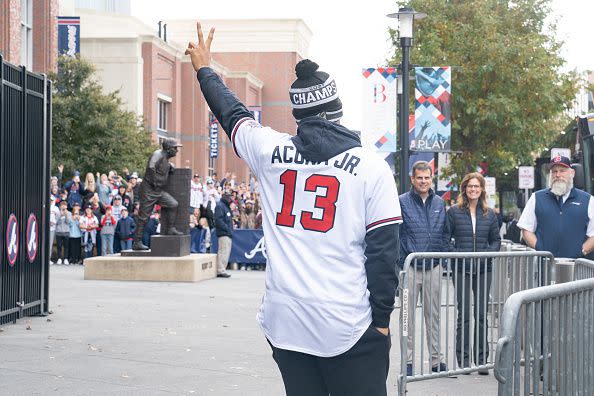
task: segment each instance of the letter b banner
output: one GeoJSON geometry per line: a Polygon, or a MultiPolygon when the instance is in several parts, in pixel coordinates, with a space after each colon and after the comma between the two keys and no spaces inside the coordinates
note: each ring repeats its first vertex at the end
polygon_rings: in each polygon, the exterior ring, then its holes
{"type": "Polygon", "coordinates": [[[361,135],[362,145],[374,151],[387,152],[396,152],[396,130],[397,124],[396,119],[397,101],[396,76],[396,68],[368,68],[363,70],[362,91],[362,124],[361,135]]]}

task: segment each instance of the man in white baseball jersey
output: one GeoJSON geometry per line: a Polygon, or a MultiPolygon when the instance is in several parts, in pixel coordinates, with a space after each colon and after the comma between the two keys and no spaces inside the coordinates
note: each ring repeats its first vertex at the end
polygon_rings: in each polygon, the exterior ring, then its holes
{"type": "Polygon", "coordinates": [[[334,80],[309,60],[300,61],[296,67],[297,78],[289,91],[294,115],[298,123],[297,136],[277,132],[256,122],[251,113],[223,83],[210,67],[210,49],[214,28],[205,41],[198,23],[198,43],[190,43],[186,52],[190,57],[204,96],[210,108],[230,138],[236,154],[245,161],[259,180],[263,213],[263,226],[267,249],[266,289],[257,319],[272,349],[283,378],[287,395],[385,395],[391,342],[388,328],[397,284],[396,268],[399,251],[398,226],[402,221],[396,187],[389,167],[380,157],[362,148],[359,135],[338,124],[343,111],[334,80]]]}

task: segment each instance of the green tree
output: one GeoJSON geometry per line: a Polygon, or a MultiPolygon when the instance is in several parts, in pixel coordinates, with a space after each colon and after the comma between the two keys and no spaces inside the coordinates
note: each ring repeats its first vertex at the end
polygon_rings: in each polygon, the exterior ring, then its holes
{"type": "MultiPolygon", "coordinates": [[[[510,176],[518,165],[532,165],[535,152],[539,153],[550,144],[569,121],[563,111],[569,108],[577,90],[577,79],[575,73],[563,73],[560,69],[564,63],[560,53],[562,43],[555,37],[555,23],[545,24],[545,20],[550,13],[550,0],[410,0],[399,4],[428,14],[427,18],[415,22],[414,42],[411,51],[411,63],[423,66],[452,66],[452,149],[457,152],[453,159],[450,172],[461,176],[470,171],[474,171],[480,162],[489,162],[489,175],[501,177],[507,172],[510,176]]],[[[398,65],[401,58],[397,32],[392,30],[392,40],[396,49],[391,64],[398,65]]]]}
{"type": "Polygon", "coordinates": [[[53,80],[52,119],[53,124],[52,143],[52,161],[53,167],[64,163],[66,176],[75,169],[84,172],[106,172],[113,169],[120,170],[126,167],[132,170],[144,170],[148,156],[157,148],[151,139],[150,133],[145,127],[142,121],[135,113],[125,110],[118,91],[104,94],[100,85],[94,78],[95,69],[93,65],[84,59],[63,56],[58,59],[58,72],[49,76],[53,80]]]}

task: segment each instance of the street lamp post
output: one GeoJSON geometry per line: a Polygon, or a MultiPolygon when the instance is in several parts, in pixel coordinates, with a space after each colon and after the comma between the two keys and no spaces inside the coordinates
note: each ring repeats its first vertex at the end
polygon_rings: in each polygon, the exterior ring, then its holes
{"type": "Polygon", "coordinates": [[[400,181],[399,185],[401,193],[408,191],[409,185],[408,169],[409,155],[409,141],[408,137],[409,125],[409,57],[413,34],[413,30],[414,20],[426,17],[426,13],[420,13],[411,8],[400,8],[397,13],[388,14],[387,16],[391,18],[397,18],[399,21],[399,31],[400,45],[402,49],[401,78],[402,84],[402,97],[399,125],[400,123],[400,140],[401,144],[400,151],[400,181]]]}

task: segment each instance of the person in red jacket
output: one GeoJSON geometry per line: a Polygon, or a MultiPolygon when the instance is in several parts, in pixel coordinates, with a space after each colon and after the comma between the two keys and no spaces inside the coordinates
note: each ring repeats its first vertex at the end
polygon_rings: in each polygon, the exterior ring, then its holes
{"type": "Polygon", "coordinates": [[[104,256],[108,254],[113,254],[113,246],[115,230],[117,224],[117,220],[115,218],[112,214],[112,210],[111,206],[105,206],[105,215],[102,216],[100,224],[101,229],[100,233],[101,237],[101,255],[104,256]]]}

